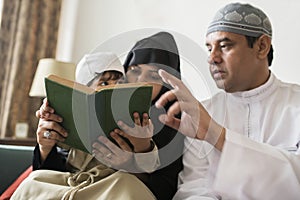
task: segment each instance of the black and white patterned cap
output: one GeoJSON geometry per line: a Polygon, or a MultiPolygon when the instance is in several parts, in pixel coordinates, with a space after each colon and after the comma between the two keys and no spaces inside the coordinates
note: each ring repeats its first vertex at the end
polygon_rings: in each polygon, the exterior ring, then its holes
{"type": "Polygon", "coordinates": [[[231,3],[220,9],[216,14],[209,26],[207,31],[207,35],[212,32],[221,31],[230,32],[243,35],[254,37],[258,37],[264,34],[272,38],[272,30],[271,23],[269,19],[263,11],[249,4],[231,3]]]}

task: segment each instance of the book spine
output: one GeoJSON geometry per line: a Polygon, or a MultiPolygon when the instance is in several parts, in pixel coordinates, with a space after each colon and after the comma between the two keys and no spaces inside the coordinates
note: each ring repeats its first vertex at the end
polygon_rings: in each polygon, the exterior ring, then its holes
{"type": "Polygon", "coordinates": [[[95,94],[91,95],[88,96],[88,103],[89,117],[88,115],[89,123],[89,129],[88,133],[89,135],[89,139],[91,144],[98,140],[98,137],[101,135],[105,136],[105,131],[107,126],[106,123],[106,119],[107,117],[105,111],[106,107],[105,100],[105,92],[95,94]]]}
{"type": "Polygon", "coordinates": [[[89,153],[91,149],[90,148],[90,142],[88,137],[87,137],[89,130],[89,119],[88,100],[87,102],[88,95],[84,93],[74,90],[73,91],[71,95],[72,97],[71,105],[72,103],[72,113],[73,123],[74,130],[72,130],[73,138],[70,142],[72,142],[73,147],[89,153]]]}

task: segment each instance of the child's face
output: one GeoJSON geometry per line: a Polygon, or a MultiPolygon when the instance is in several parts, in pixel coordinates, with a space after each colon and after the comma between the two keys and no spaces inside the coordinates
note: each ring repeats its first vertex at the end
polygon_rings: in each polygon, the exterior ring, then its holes
{"type": "Polygon", "coordinates": [[[152,100],[156,98],[160,91],[161,90],[163,81],[162,80],[158,73],[158,68],[155,66],[154,66],[143,64],[135,66],[130,66],[128,69],[126,74],[128,82],[134,83],[135,82],[142,82],[155,83],[159,83],[157,84],[153,84],[152,100]]]}
{"type": "Polygon", "coordinates": [[[116,84],[120,78],[116,78],[119,76],[116,76],[112,73],[117,73],[115,72],[107,71],[103,73],[96,77],[89,86],[90,87],[94,89],[95,89],[100,86],[111,85],[116,84]]]}

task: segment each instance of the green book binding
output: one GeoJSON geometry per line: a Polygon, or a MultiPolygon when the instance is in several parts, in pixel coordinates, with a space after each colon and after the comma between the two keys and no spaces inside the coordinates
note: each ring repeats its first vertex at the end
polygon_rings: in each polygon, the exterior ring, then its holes
{"type": "Polygon", "coordinates": [[[90,153],[92,149],[91,145],[101,134],[111,139],[109,133],[116,128],[118,128],[117,123],[120,120],[133,127],[132,112],[138,112],[141,117],[143,113],[148,113],[151,105],[152,86],[150,84],[142,83],[130,83],[105,86],[98,88],[95,90],[86,86],[54,75],[51,75],[45,78],[45,85],[47,98],[51,107],[55,109],[55,113],[63,117],[63,122],[60,124],[68,131],[68,136],[63,143],[71,147],[90,153]]]}

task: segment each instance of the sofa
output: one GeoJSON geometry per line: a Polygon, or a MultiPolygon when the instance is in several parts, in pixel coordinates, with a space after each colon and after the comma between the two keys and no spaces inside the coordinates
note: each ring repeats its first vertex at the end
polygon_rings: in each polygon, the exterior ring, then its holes
{"type": "Polygon", "coordinates": [[[0,195],[16,180],[19,176],[31,166],[32,162],[33,153],[34,147],[30,146],[5,145],[0,145],[0,184],[0,195]]]}

